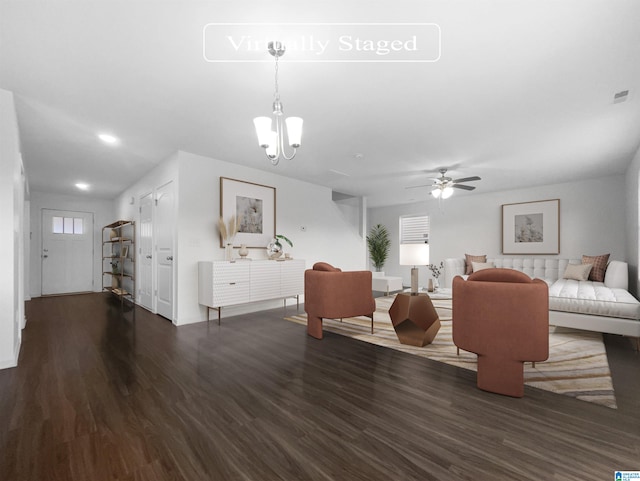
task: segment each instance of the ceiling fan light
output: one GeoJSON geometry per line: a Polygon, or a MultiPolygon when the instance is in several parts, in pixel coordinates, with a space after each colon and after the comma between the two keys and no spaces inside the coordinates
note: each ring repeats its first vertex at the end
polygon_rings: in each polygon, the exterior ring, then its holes
{"type": "Polygon", "coordinates": [[[287,134],[290,146],[294,148],[300,148],[301,142],[303,119],[299,117],[288,117],[285,121],[287,128],[287,134]]]}
{"type": "Polygon", "coordinates": [[[433,190],[432,189],[431,193],[435,199],[439,198],[442,192],[440,188],[437,188],[433,190]]]}
{"type": "Polygon", "coordinates": [[[272,140],[272,132],[271,128],[272,124],[272,119],[268,117],[257,117],[253,120],[260,147],[267,148],[272,140]]]}
{"type": "Polygon", "coordinates": [[[442,191],[442,198],[445,199],[449,198],[453,193],[453,188],[449,186],[446,186],[442,191]]]}

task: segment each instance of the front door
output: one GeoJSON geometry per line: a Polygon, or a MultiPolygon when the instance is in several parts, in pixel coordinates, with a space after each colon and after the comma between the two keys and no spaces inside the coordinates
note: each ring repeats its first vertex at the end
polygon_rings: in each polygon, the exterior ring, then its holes
{"type": "Polygon", "coordinates": [[[93,291],[93,213],[42,209],[42,295],[60,294],[93,291]]]}
{"type": "Polygon", "coordinates": [[[158,314],[173,321],[173,271],[174,249],[173,239],[174,225],[174,202],[173,183],[170,182],[156,189],[156,249],[155,253],[156,261],[157,287],[157,295],[156,306],[158,314]]]}

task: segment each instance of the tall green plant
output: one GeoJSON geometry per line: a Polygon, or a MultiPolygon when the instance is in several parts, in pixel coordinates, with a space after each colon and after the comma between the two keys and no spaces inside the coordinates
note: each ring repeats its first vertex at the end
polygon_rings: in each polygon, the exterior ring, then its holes
{"type": "Polygon", "coordinates": [[[380,224],[378,224],[371,228],[369,235],[366,237],[370,258],[376,271],[380,271],[383,267],[388,257],[391,243],[388,232],[385,226],[380,224]]]}

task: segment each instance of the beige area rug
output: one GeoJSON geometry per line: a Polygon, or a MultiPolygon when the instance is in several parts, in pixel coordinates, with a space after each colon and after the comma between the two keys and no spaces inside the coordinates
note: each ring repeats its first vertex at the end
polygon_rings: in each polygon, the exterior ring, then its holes
{"type": "MultiPolygon", "coordinates": [[[[548,361],[536,363],[535,369],[530,363],[525,363],[524,378],[527,385],[616,409],[616,401],[605,347],[600,333],[576,330],[550,326],[550,355],[548,361]]],[[[434,300],[433,303],[440,317],[441,327],[433,343],[421,347],[417,347],[400,344],[390,321],[388,311],[395,296],[376,298],[376,312],[374,316],[374,335],[370,334],[371,319],[366,317],[346,318],[342,321],[328,319],[322,320],[324,330],[381,346],[394,349],[470,370],[477,370],[477,355],[460,350],[460,356],[456,355],[456,348],[452,341],[451,308],[451,300],[434,300]]],[[[306,314],[302,313],[285,319],[301,324],[306,325],[306,314]]]]}

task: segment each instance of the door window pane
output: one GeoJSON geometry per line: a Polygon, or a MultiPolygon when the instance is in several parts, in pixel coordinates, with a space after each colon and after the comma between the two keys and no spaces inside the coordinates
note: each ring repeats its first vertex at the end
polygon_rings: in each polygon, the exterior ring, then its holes
{"type": "Polygon", "coordinates": [[[74,218],[73,223],[73,234],[77,234],[79,235],[83,234],[83,219],[81,218],[74,218]]]}
{"type": "Polygon", "coordinates": [[[73,218],[64,217],[64,232],[65,234],[69,234],[73,233],[73,218]]]}
{"type": "Polygon", "coordinates": [[[63,227],[63,218],[61,217],[55,217],[55,216],[51,219],[53,220],[52,231],[53,233],[60,234],[64,232],[63,227]]]}

